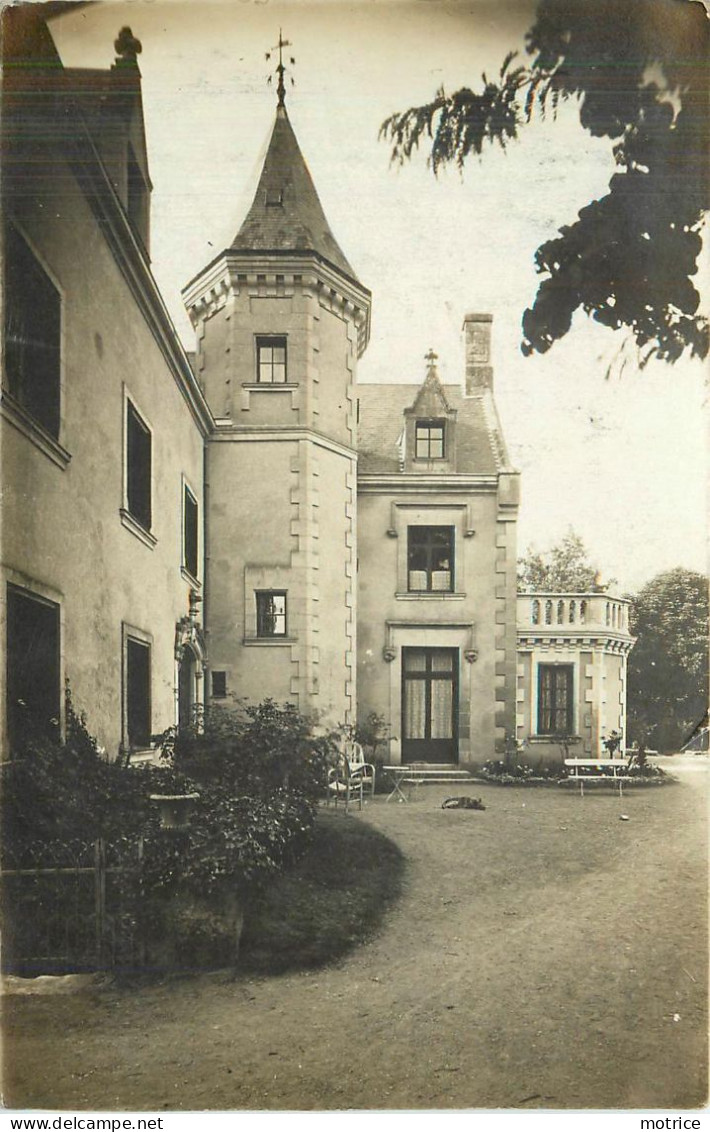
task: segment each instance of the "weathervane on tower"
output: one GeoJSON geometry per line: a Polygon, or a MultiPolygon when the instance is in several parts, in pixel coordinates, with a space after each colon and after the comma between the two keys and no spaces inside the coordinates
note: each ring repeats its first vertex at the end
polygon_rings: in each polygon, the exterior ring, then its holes
{"type": "MultiPolygon", "coordinates": [[[[283,61],[283,48],[292,46],[291,41],[283,40],[281,28],[279,28],[279,43],[267,51],[265,57],[268,62],[271,58],[273,53],[278,50],[278,56],[279,62],[274,71],[278,76],[277,90],[278,100],[277,107],[284,107],[286,91],[284,80],[284,74],[286,70],[286,66],[283,61]]],[[[289,55],[289,62],[291,66],[295,65],[295,58],[289,55]]],[[[290,81],[292,86],[295,85],[295,80],[291,74],[290,81]]],[[[271,84],[273,76],[269,75],[267,80],[268,84],[271,84]]]]}

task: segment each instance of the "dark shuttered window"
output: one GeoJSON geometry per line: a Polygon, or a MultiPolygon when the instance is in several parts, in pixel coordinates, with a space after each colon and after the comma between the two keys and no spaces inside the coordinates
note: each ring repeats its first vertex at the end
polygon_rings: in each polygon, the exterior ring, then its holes
{"type": "Polygon", "coordinates": [[[220,670],[212,671],[212,695],[214,699],[222,699],[227,697],[227,688],[226,671],[220,670]]]}
{"type": "Polygon", "coordinates": [[[184,530],[184,562],[185,568],[194,578],[198,578],[198,503],[189,488],[185,485],[184,490],[184,508],[183,512],[184,530]]]}
{"type": "Polygon", "coordinates": [[[151,734],[151,652],[149,644],[127,636],[126,643],[126,726],[129,749],[149,747],[151,734]]]}
{"type": "Polygon", "coordinates": [[[134,519],[146,530],[150,530],[152,521],[151,478],[152,468],[152,438],[150,430],[130,401],[127,401],[127,509],[134,519]]]}
{"type": "Polygon", "coordinates": [[[5,233],[4,259],[5,263],[4,325],[5,341],[5,381],[7,389],[25,411],[55,438],[59,437],[60,417],[61,301],[60,294],[24,240],[12,225],[7,225],[5,233]]]}
{"type": "Polygon", "coordinates": [[[26,591],[8,585],[7,596],[7,724],[10,753],[16,747],[27,726],[56,734],[60,710],[60,661],[59,638],[60,631],[59,606],[26,591]]]}

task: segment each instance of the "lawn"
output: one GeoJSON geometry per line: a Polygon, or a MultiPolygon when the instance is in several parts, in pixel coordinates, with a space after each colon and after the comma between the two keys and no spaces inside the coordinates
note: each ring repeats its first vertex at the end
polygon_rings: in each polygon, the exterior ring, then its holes
{"type": "MultiPolygon", "coordinates": [[[[361,813],[328,815],[346,831],[373,830],[394,841],[405,861],[401,896],[363,932],[367,940],[323,967],[266,976],[247,971],[231,982],[223,973],[175,979],[138,987],[107,986],[71,996],[12,996],[6,1003],[4,1103],[14,1106],[93,1109],[617,1108],[674,1110],[703,1105],[707,1091],[707,904],[706,773],[703,769],[662,790],[637,790],[620,799],[612,789],[585,793],[556,789],[521,790],[476,784],[469,792],[484,798],[486,811],[440,809],[445,790],[424,787],[411,805],[376,800],[361,813]]],[[[322,859],[307,884],[318,885],[332,864],[322,859]]],[[[374,889],[378,861],[361,861],[363,879],[372,871],[374,889]]]]}
{"type": "Polygon", "coordinates": [[[344,820],[344,814],[325,811],[320,813],[310,849],[301,861],[266,890],[248,912],[240,952],[240,969],[253,974],[272,974],[321,966],[336,960],[374,934],[390,904],[400,894],[404,864],[402,853],[388,837],[362,822],[344,820]]]}

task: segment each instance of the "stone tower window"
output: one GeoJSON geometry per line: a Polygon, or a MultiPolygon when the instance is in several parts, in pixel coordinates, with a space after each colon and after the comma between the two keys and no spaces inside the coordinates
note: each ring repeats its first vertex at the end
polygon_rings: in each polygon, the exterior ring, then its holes
{"type": "Polygon", "coordinates": [[[286,591],[256,591],[257,631],[257,637],[264,638],[286,636],[286,591]]]}
{"type": "Polygon", "coordinates": [[[285,383],[287,379],[287,341],[285,336],[258,336],[256,340],[257,350],[257,368],[256,379],[258,383],[269,384],[285,383]]]}

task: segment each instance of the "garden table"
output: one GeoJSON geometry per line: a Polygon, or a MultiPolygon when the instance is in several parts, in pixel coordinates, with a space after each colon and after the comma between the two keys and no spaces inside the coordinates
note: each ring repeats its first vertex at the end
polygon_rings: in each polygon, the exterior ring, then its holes
{"type": "Polygon", "coordinates": [[[604,759],[587,759],[572,758],[564,760],[566,766],[570,768],[570,779],[580,783],[580,796],[584,797],[584,781],[602,781],[606,779],[614,784],[619,783],[619,797],[623,797],[623,782],[629,780],[628,774],[620,774],[619,771],[628,771],[628,763],[623,759],[610,760],[604,759]],[[581,768],[585,768],[586,774],[579,774],[581,768]],[[606,769],[611,769],[611,775],[606,773],[606,769]]]}
{"type": "Polygon", "coordinates": [[[395,798],[399,801],[407,802],[409,800],[402,790],[402,786],[412,774],[411,768],[406,765],[400,764],[395,765],[384,765],[383,770],[391,774],[394,784],[393,789],[386,799],[386,803],[395,798]]]}

